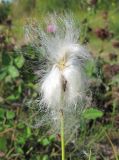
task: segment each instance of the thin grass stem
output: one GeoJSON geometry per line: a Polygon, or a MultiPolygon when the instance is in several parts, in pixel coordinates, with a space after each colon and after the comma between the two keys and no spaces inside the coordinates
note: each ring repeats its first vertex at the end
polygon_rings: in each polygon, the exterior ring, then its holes
{"type": "Polygon", "coordinates": [[[89,160],[91,160],[91,155],[92,153],[90,148],[89,160]]]}
{"type": "Polygon", "coordinates": [[[108,140],[111,145],[115,158],[115,160],[119,160],[117,154],[116,150],[108,134],[106,132],[105,134],[108,140]]]}
{"type": "Polygon", "coordinates": [[[61,112],[61,144],[62,156],[62,160],[65,160],[65,146],[64,133],[64,117],[62,109],[61,112]]]}

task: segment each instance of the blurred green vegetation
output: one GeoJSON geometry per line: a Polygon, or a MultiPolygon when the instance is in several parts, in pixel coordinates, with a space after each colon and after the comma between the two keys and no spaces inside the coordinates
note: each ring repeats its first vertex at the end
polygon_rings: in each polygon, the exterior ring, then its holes
{"type": "Polygon", "coordinates": [[[44,17],[47,18],[47,14],[57,12],[60,16],[66,12],[72,12],[81,32],[80,37],[80,42],[87,45],[94,57],[95,65],[91,63],[87,64],[87,73],[91,78],[91,88],[93,100],[91,108],[84,113],[80,126],[80,130],[76,140],[67,144],[66,149],[67,159],[78,160],[88,159],[93,160],[106,160],[119,159],[119,82],[119,23],[118,19],[119,11],[119,1],[113,0],[108,1],[104,0],[28,0],[13,0],[13,2],[1,2],[0,5],[0,160],[61,160],[60,153],[61,153],[60,144],[60,140],[54,135],[46,133],[46,128],[32,128],[31,126],[34,120],[32,117],[35,116],[30,109],[27,104],[31,100],[35,99],[38,95],[37,90],[37,85],[38,79],[34,72],[38,66],[38,59],[40,58],[40,54],[24,40],[24,29],[23,29],[28,19],[35,19],[40,22],[42,22],[44,17]]]}

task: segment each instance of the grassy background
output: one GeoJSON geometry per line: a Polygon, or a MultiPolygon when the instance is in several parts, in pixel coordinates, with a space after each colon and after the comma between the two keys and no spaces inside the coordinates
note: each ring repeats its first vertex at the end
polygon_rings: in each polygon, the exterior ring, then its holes
{"type": "Polygon", "coordinates": [[[119,79],[119,58],[118,54],[119,50],[119,23],[118,19],[119,7],[119,2],[115,0],[105,1],[107,0],[30,0],[15,0],[11,3],[0,3],[0,160],[61,160],[60,138],[59,140],[56,135],[48,134],[46,128],[32,128],[31,125],[35,122],[35,117],[40,119],[40,115],[37,115],[36,108],[30,109],[27,104],[32,100],[36,99],[38,95],[37,92],[37,78],[34,73],[38,66],[38,62],[37,62],[39,55],[36,50],[24,41],[24,30],[23,28],[29,19],[35,19],[39,22],[42,22],[44,18],[47,18],[47,14],[57,12],[60,16],[66,12],[72,12],[76,21],[77,25],[81,31],[80,40],[81,43],[86,44],[90,52],[94,55],[95,65],[91,64],[87,64],[87,73],[91,78],[91,90],[93,95],[92,110],[87,110],[81,121],[79,133],[75,140],[67,144],[66,149],[67,159],[76,160],[90,159],[91,160],[119,160],[119,79]]]}

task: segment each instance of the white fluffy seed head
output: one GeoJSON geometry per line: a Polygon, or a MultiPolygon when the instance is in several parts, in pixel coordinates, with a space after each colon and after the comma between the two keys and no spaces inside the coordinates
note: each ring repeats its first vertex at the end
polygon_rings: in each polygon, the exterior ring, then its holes
{"type": "Polygon", "coordinates": [[[44,102],[49,108],[60,107],[63,105],[61,104],[65,104],[66,106],[75,105],[84,97],[86,89],[87,89],[87,82],[86,78],[84,74],[82,60],[86,60],[83,58],[88,58],[83,56],[82,54],[80,46],[79,46],[75,44],[69,44],[71,45],[61,46],[61,48],[58,52],[60,53],[56,53],[58,56],[56,62],[55,61],[51,69],[46,75],[44,79],[41,81],[43,82],[41,86],[42,99],[44,102]]]}
{"type": "MultiPolygon", "coordinates": [[[[74,20],[70,17],[67,16],[62,18],[55,16],[51,16],[46,24],[50,25],[48,29],[49,30],[43,29],[40,27],[35,28],[35,27],[31,25],[27,27],[26,32],[28,37],[32,40],[35,47],[39,50],[44,52],[44,56],[47,60],[43,67],[47,69],[40,82],[39,92],[41,96],[41,102],[39,107],[45,106],[41,108],[48,108],[48,112],[46,113],[47,117],[51,120],[53,128],[56,128],[56,131],[59,132],[60,126],[60,110],[63,109],[65,124],[65,131],[66,137],[68,137],[68,133],[73,131],[79,124],[80,115],[82,111],[84,106],[83,102],[87,103],[87,95],[86,95],[88,88],[88,82],[85,73],[84,68],[86,61],[90,59],[90,55],[85,48],[78,43],[79,35],[79,31],[75,25],[74,20]],[[54,31],[50,33],[49,31],[54,31]],[[54,26],[52,29],[52,25],[54,26]]],[[[39,74],[41,71],[39,67],[39,74]]]]}

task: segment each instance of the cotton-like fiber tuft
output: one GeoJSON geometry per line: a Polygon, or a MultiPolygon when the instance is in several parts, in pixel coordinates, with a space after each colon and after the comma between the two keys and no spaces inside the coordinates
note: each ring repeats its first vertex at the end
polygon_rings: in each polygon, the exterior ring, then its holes
{"type": "MultiPolygon", "coordinates": [[[[66,138],[80,127],[79,124],[81,114],[87,105],[87,98],[87,92],[89,87],[88,80],[85,74],[85,65],[91,58],[90,54],[87,51],[85,47],[78,43],[79,37],[79,30],[76,26],[74,21],[72,17],[67,16],[62,18],[55,15],[56,16],[49,16],[46,26],[44,30],[40,25],[35,28],[31,25],[27,27],[26,32],[27,36],[31,39],[31,42],[35,48],[44,54],[42,54],[45,59],[45,63],[39,68],[38,75],[40,77],[39,88],[39,98],[40,96],[39,110],[42,111],[47,108],[47,111],[43,117],[44,118],[41,122],[44,122],[46,117],[46,121],[50,122],[51,128],[56,132],[54,133],[59,133],[60,125],[60,120],[61,110],[63,111],[65,127],[65,134],[66,138]],[[42,73],[43,67],[46,71],[43,74],[39,74],[42,73]],[[47,26],[49,30],[46,30],[47,26]],[[55,26],[55,28],[52,27],[55,26]]],[[[40,127],[40,121],[39,122],[40,127]]]]}

